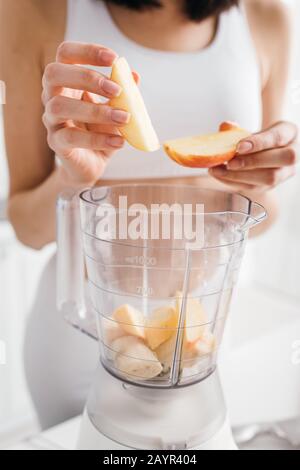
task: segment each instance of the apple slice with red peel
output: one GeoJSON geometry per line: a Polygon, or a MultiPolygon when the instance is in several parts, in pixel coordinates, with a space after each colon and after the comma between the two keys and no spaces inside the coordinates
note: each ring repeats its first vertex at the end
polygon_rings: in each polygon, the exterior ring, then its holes
{"type": "Polygon", "coordinates": [[[114,98],[110,101],[110,105],[114,108],[120,109],[126,111],[131,115],[129,123],[119,129],[120,132],[129,144],[138,149],[143,151],[150,152],[156,151],[160,148],[160,144],[148,113],[141,93],[132,74],[132,72],[125,58],[122,57],[115,60],[112,69],[111,80],[117,83],[122,88],[122,92],[118,97],[114,98]]]}
{"type": "Polygon", "coordinates": [[[177,139],[168,141],[164,143],[164,148],[169,157],[182,166],[201,168],[211,168],[229,162],[236,155],[238,143],[251,135],[250,132],[240,128],[235,124],[227,122],[221,124],[219,133],[177,139]]]}

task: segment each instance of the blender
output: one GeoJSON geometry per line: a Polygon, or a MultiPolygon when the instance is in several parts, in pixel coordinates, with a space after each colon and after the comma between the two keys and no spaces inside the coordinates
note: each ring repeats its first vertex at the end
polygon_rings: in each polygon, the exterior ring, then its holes
{"type": "Polygon", "coordinates": [[[192,186],[152,184],[140,183],[88,189],[79,194],[69,190],[60,196],[57,207],[58,227],[57,286],[58,308],[69,323],[98,342],[100,359],[82,419],[78,445],[81,450],[123,450],[128,449],[161,450],[237,450],[233,439],[217,368],[217,359],[235,285],[237,281],[249,229],[263,221],[266,215],[263,207],[241,195],[210,190],[192,186]]]}

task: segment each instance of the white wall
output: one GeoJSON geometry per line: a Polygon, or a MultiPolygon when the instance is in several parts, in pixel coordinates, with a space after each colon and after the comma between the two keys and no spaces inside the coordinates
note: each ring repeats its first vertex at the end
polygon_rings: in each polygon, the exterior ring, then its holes
{"type": "MultiPolygon", "coordinates": [[[[251,255],[255,260],[255,267],[254,274],[256,279],[263,284],[276,289],[286,294],[300,298],[300,169],[298,164],[297,176],[278,188],[277,193],[280,206],[280,217],[276,225],[264,236],[252,244],[251,250],[251,255]]],[[[293,61],[293,65],[287,99],[287,106],[286,117],[292,121],[297,123],[300,130],[300,30],[299,26],[300,22],[300,1],[289,0],[287,3],[292,4],[294,9],[295,35],[293,61]]]]}

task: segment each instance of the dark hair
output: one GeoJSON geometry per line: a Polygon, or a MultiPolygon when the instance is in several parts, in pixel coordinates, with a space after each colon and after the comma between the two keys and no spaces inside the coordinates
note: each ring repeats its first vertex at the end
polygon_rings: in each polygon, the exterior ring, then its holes
{"type": "MultiPolygon", "coordinates": [[[[188,18],[194,21],[200,21],[213,15],[217,15],[233,6],[238,5],[239,0],[207,0],[203,1],[195,0],[182,0],[183,8],[184,12],[188,18]]],[[[160,8],[162,5],[159,0],[107,0],[109,4],[112,3],[126,7],[132,9],[139,11],[151,8],[160,8]]]]}

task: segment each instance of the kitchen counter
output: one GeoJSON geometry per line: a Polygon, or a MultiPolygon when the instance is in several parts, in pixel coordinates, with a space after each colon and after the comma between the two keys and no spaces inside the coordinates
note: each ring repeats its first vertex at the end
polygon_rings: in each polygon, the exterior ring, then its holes
{"type": "MultiPolygon", "coordinates": [[[[7,450],[39,450],[37,451],[46,450],[75,450],[77,438],[79,432],[80,422],[80,417],[77,417],[48,431],[34,437],[26,440],[17,445],[10,448],[7,450]]],[[[258,437],[251,442],[240,447],[240,450],[300,450],[291,446],[286,442],[266,433],[258,437]]]]}

